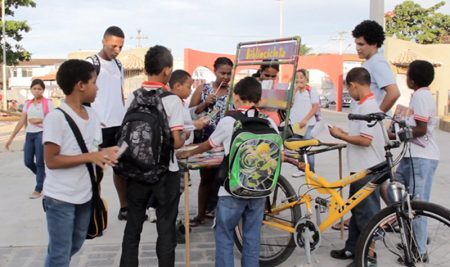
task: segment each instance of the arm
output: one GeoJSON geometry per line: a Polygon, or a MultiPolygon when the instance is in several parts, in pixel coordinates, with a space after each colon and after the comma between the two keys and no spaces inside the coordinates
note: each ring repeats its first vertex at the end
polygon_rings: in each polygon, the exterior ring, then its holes
{"type": "Polygon", "coordinates": [[[16,125],[10,137],[6,143],[5,146],[5,147],[8,151],[12,142],[17,134],[26,124],[27,118],[27,114],[24,112],[23,112],[20,119],[16,125]]]}
{"type": "Polygon", "coordinates": [[[117,146],[113,147],[106,148],[102,150],[97,152],[83,153],[78,155],[70,156],[60,154],[60,146],[54,143],[46,142],[44,145],[44,157],[46,165],[49,169],[58,169],[69,168],[77,166],[88,163],[93,163],[103,168],[107,165],[114,166],[115,163],[117,163],[117,152],[119,148],[117,146]]]}
{"type": "Polygon", "coordinates": [[[196,107],[195,109],[195,113],[198,114],[204,111],[205,110],[216,101],[216,96],[213,94],[208,95],[206,99],[202,102],[201,98],[201,94],[203,89],[203,85],[200,85],[195,91],[193,95],[192,96],[191,101],[189,107],[196,107]]]}
{"type": "Polygon", "coordinates": [[[413,137],[415,138],[420,137],[425,135],[427,131],[427,122],[422,121],[418,120],[415,120],[416,124],[416,126],[412,128],[413,137]]]}
{"type": "Polygon", "coordinates": [[[173,132],[172,130],[172,136],[174,141],[173,145],[175,150],[176,149],[180,148],[184,145],[185,139],[182,135],[182,131],[180,130],[174,130],[173,132]]]}
{"type": "Polygon", "coordinates": [[[386,94],[380,106],[381,111],[386,112],[390,110],[393,106],[397,100],[400,96],[400,92],[396,84],[391,84],[383,88],[386,92],[386,94]]]}
{"type": "Polygon", "coordinates": [[[189,157],[198,154],[211,150],[213,148],[209,141],[210,140],[207,140],[196,147],[195,149],[187,151],[181,151],[176,153],[177,158],[180,159],[188,158],[189,157]]]}
{"type": "Polygon", "coordinates": [[[366,147],[370,146],[371,142],[371,139],[360,135],[361,136],[350,136],[348,133],[337,127],[333,127],[329,129],[331,135],[336,138],[347,142],[354,145],[362,146],[366,147]]]}
{"type": "Polygon", "coordinates": [[[319,108],[319,104],[318,103],[314,103],[313,102],[312,107],[308,113],[300,122],[300,128],[302,128],[307,125],[308,121],[315,115],[319,108]]]}
{"type": "Polygon", "coordinates": [[[28,122],[31,124],[38,125],[43,123],[43,119],[39,118],[32,118],[28,119],[28,122]]]}

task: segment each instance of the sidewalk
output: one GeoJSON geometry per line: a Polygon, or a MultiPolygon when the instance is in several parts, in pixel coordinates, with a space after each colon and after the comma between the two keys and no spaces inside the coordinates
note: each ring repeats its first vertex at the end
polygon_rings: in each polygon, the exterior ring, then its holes
{"type": "MultiPolygon", "coordinates": [[[[1,223],[0,232],[0,267],[21,267],[42,266],[46,252],[47,238],[46,222],[41,199],[33,200],[27,198],[34,186],[34,178],[30,171],[23,166],[23,153],[21,149],[23,142],[23,134],[15,139],[13,146],[14,152],[5,152],[4,145],[7,137],[15,124],[0,122],[0,177],[2,181],[0,188],[0,194],[3,200],[0,204],[1,223]]],[[[109,203],[109,222],[108,229],[101,238],[86,241],[82,250],[73,259],[71,267],[99,266],[106,266],[111,267],[119,265],[122,238],[125,222],[116,220],[119,207],[112,179],[111,169],[106,174],[102,184],[103,196],[109,203]]],[[[449,174],[450,172],[449,133],[437,130],[437,136],[438,142],[441,146],[441,159],[433,185],[432,201],[448,207],[448,192],[450,192],[449,174]]],[[[191,266],[214,266],[215,245],[213,233],[210,228],[212,221],[191,231],[191,266]]],[[[313,266],[346,266],[350,261],[341,261],[332,259],[329,255],[329,250],[343,247],[345,241],[340,239],[340,232],[328,230],[322,236],[321,246],[315,253],[318,262],[313,266]]],[[[155,250],[156,236],[156,225],[146,221],[142,235],[140,255],[141,266],[157,266],[155,250]]],[[[337,152],[330,152],[316,156],[316,168],[323,176],[335,181],[338,177],[337,152]]],[[[197,191],[199,180],[198,170],[191,173],[192,186],[190,188],[190,209],[192,217],[196,213],[197,199],[197,191]]],[[[346,114],[324,111],[323,117],[337,126],[346,127],[346,114]]],[[[297,248],[292,256],[280,266],[294,267],[304,265],[304,252],[297,248]]],[[[296,189],[304,182],[304,178],[293,178],[289,175],[296,171],[292,166],[286,164],[283,168],[283,173],[296,189]]],[[[177,259],[176,266],[185,266],[184,259],[184,245],[178,245],[176,253],[177,259]]],[[[322,133],[318,138],[325,141],[333,140],[327,133],[322,133]]],[[[235,256],[236,266],[240,266],[239,261],[240,254],[236,251],[235,256]]],[[[180,212],[183,216],[184,199],[183,194],[180,205],[180,212]]],[[[344,174],[346,173],[344,152],[344,174]]]]}

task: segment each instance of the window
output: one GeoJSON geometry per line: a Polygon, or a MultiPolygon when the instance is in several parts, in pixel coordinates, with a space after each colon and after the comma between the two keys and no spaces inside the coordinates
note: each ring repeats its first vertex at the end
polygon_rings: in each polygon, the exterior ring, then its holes
{"type": "Polygon", "coordinates": [[[32,68],[22,68],[22,77],[30,77],[34,76],[32,74],[32,68]]]}

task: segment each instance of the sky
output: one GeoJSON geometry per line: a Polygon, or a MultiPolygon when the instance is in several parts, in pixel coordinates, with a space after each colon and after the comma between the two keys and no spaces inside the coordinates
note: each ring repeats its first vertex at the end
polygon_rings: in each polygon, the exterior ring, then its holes
{"type": "MultiPolygon", "coordinates": [[[[22,45],[32,53],[32,58],[66,58],[69,53],[79,50],[100,50],[102,36],[106,28],[112,25],[120,26],[125,32],[125,49],[134,48],[137,44],[137,30],[141,29],[141,35],[147,37],[140,42],[144,48],[159,44],[172,49],[175,58],[182,58],[184,47],[210,52],[235,54],[236,47],[239,42],[271,39],[280,37],[279,24],[279,0],[129,0],[125,1],[109,0],[35,0],[37,8],[18,8],[13,19],[26,20],[32,29],[29,33],[25,33],[22,45]]],[[[355,53],[351,31],[361,21],[369,18],[370,0],[283,0],[283,37],[301,35],[302,43],[313,49],[312,53],[337,53],[339,48],[338,34],[343,32],[342,49],[344,53],[355,53]]],[[[385,11],[391,11],[401,0],[385,0],[385,11]]],[[[430,7],[441,0],[415,0],[423,7],[430,7]]],[[[450,4],[448,3],[438,11],[450,15],[450,4]]]]}

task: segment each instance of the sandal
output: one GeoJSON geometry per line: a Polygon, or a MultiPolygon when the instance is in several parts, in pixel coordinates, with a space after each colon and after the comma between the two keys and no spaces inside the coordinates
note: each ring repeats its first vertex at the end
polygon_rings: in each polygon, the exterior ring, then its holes
{"type": "MultiPolygon", "coordinates": [[[[340,231],[341,229],[341,222],[337,222],[339,223],[334,224],[331,228],[334,230],[340,231]]],[[[345,220],[342,222],[344,225],[344,230],[348,230],[349,225],[350,221],[351,220],[345,220]]]]}
{"type": "Polygon", "coordinates": [[[190,227],[196,227],[204,224],[205,222],[205,220],[203,219],[201,219],[197,216],[192,219],[190,219],[190,227]]]}
{"type": "Polygon", "coordinates": [[[212,211],[207,211],[205,215],[205,218],[210,219],[214,219],[215,217],[215,212],[214,210],[212,211]]]}

